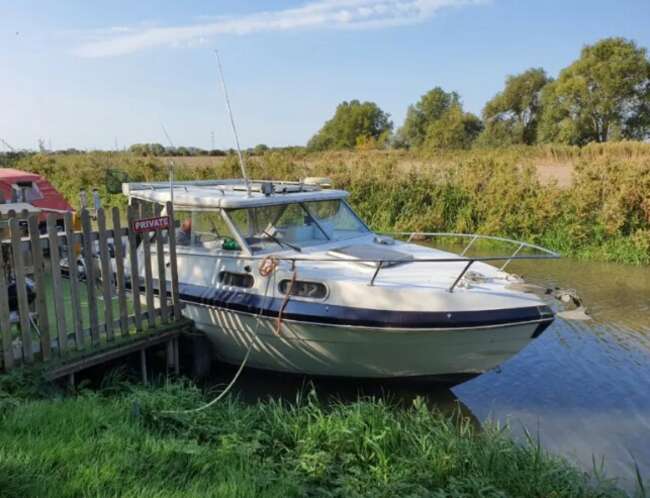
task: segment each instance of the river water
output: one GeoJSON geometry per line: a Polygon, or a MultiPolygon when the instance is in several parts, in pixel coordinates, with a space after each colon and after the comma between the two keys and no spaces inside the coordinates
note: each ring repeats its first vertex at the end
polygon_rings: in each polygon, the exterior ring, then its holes
{"type": "MultiPolygon", "coordinates": [[[[307,386],[314,386],[321,397],[352,400],[361,395],[387,396],[407,404],[416,396],[424,396],[430,404],[446,411],[459,407],[479,423],[493,422],[508,423],[515,438],[524,441],[526,429],[551,452],[559,454],[588,471],[604,462],[605,475],[616,479],[621,487],[633,492],[636,484],[635,461],[647,485],[650,480],[650,268],[562,259],[558,261],[514,261],[508,270],[525,277],[528,281],[548,287],[575,288],[583,300],[592,319],[588,321],[569,321],[558,318],[540,337],[498,369],[452,388],[425,382],[411,381],[358,383],[347,380],[308,379],[297,376],[263,373],[247,370],[235,387],[242,399],[252,401],[269,396],[292,399],[307,386]]],[[[234,371],[224,368],[221,381],[227,381],[234,371]]]]}
{"type": "Polygon", "coordinates": [[[564,261],[518,262],[508,269],[544,285],[575,288],[588,308],[592,321],[566,321],[558,318],[540,338],[502,366],[499,371],[488,373],[454,388],[453,393],[479,420],[508,421],[516,437],[523,437],[523,426],[534,435],[539,434],[542,443],[548,450],[563,455],[586,470],[593,469],[594,456],[598,465],[603,459],[607,476],[617,477],[622,487],[632,491],[636,483],[634,466],[636,462],[647,483],[650,478],[650,268],[591,262],[564,261]]]}

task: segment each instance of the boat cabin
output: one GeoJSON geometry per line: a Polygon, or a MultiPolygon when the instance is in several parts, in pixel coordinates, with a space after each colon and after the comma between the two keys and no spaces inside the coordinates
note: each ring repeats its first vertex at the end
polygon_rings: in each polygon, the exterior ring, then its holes
{"type": "Polygon", "coordinates": [[[74,212],[73,208],[59,192],[43,177],[37,174],[10,168],[0,168],[0,207],[0,216],[7,217],[9,213],[13,211],[19,216],[26,210],[29,214],[38,214],[39,227],[44,233],[47,215],[52,212],[57,214],[57,224],[63,226],[63,217],[66,212],[74,212]]]}
{"type": "MultiPolygon", "coordinates": [[[[176,243],[178,252],[191,252],[240,251],[247,255],[258,255],[287,250],[299,252],[307,248],[367,235],[371,232],[346,202],[347,191],[323,189],[319,186],[300,183],[255,181],[250,183],[250,194],[243,180],[177,182],[173,189],[174,216],[176,223],[176,243]]],[[[143,217],[152,216],[156,213],[156,205],[162,205],[171,200],[170,185],[163,183],[132,183],[123,185],[123,191],[131,204],[140,207],[143,217]]]]}

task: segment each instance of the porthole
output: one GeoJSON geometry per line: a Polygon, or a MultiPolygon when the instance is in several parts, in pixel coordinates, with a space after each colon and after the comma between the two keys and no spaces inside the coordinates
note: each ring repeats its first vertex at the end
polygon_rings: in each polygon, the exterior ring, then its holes
{"type": "Polygon", "coordinates": [[[219,280],[222,284],[230,286],[235,286],[245,288],[249,288],[253,287],[254,282],[254,278],[252,275],[244,273],[239,273],[224,271],[219,272],[219,280]]]}
{"type": "Polygon", "coordinates": [[[280,292],[285,295],[289,293],[293,296],[303,297],[315,299],[322,299],[326,297],[327,293],[327,289],[324,284],[317,282],[304,281],[296,280],[292,286],[292,281],[288,279],[280,281],[279,288],[280,292]]]}

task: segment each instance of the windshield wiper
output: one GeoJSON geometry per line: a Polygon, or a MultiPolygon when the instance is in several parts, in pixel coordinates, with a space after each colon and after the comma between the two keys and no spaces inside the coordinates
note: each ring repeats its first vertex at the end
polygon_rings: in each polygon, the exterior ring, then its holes
{"type": "Polygon", "coordinates": [[[302,252],[301,248],[299,247],[284,241],[282,241],[266,231],[264,229],[262,233],[269,237],[272,240],[282,247],[284,247],[285,246],[298,252],[302,252]]]}

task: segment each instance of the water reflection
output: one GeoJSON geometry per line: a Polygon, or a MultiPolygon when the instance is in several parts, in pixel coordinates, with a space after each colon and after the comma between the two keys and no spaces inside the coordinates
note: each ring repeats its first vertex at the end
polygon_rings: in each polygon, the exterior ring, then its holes
{"type": "MultiPolygon", "coordinates": [[[[245,403],[254,403],[271,399],[278,399],[289,402],[294,402],[300,397],[304,398],[310,394],[316,396],[318,402],[325,406],[335,403],[353,402],[361,398],[378,398],[404,408],[412,406],[415,399],[419,397],[429,406],[450,415],[460,413],[474,421],[476,425],[481,425],[472,413],[457,397],[447,385],[419,379],[415,380],[393,379],[395,380],[349,379],[306,376],[265,371],[248,368],[243,371],[232,391],[245,403]]],[[[235,367],[223,365],[208,382],[212,385],[225,385],[232,379],[236,371],[235,367]]]]}
{"type": "Polygon", "coordinates": [[[638,464],[643,476],[650,479],[650,269],[610,264],[563,260],[554,262],[516,262],[510,269],[541,285],[575,288],[583,299],[594,320],[587,322],[557,320],[538,340],[503,365],[499,372],[491,372],[455,388],[454,392],[480,420],[509,421],[516,436],[523,437],[523,427],[539,435],[545,447],[552,451],[566,456],[587,470],[591,470],[594,455],[597,461],[604,457],[607,475],[620,478],[620,484],[631,491],[635,485],[634,461],[638,464]]]}

